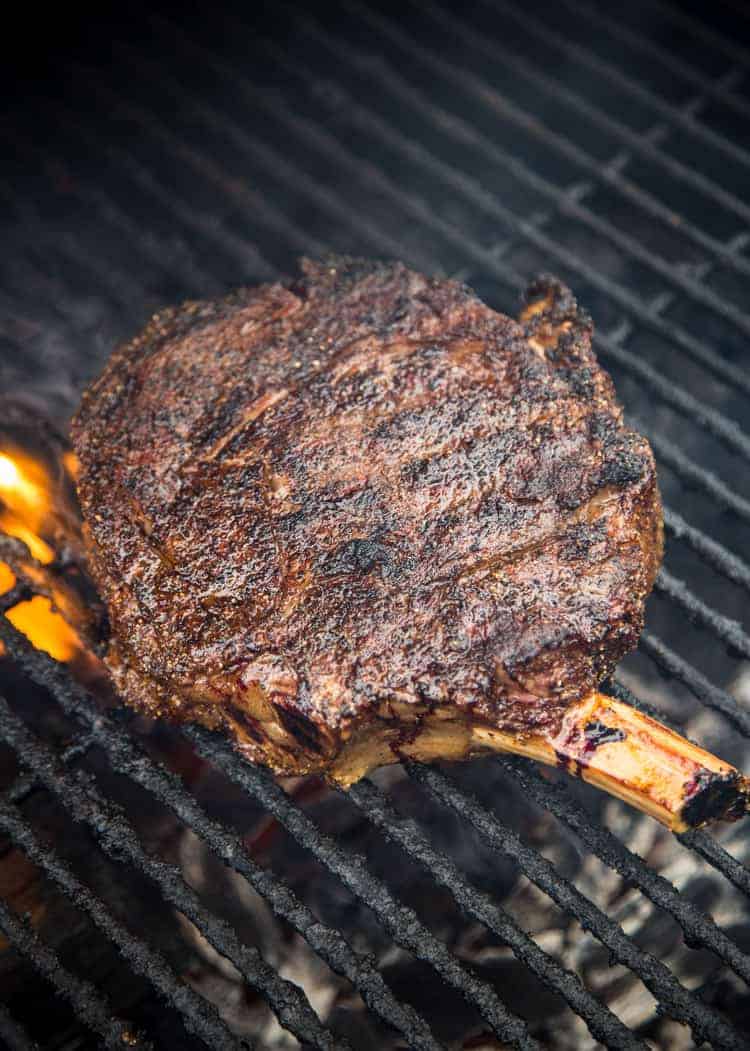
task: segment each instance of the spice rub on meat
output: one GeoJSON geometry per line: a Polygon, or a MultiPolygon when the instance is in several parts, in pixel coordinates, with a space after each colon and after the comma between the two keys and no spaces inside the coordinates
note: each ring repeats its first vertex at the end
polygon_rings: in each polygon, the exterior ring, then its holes
{"type": "Polygon", "coordinates": [[[492,311],[461,283],[423,276],[400,264],[337,258],[322,262],[303,261],[298,280],[237,291],[219,302],[192,302],[157,315],[140,336],[118,350],[86,393],[72,428],[91,569],[111,616],[112,638],[107,661],[123,698],[147,713],[224,728],[247,756],[284,773],[324,772],[345,784],[398,755],[458,757],[485,746],[493,730],[523,738],[559,734],[567,707],[590,694],[636,641],[663,547],[660,506],[652,454],[646,440],[624,426],[612,385],[591,351],[592,323],[563,284],[541,277],[528,288],[519,322],[492,311]]]}

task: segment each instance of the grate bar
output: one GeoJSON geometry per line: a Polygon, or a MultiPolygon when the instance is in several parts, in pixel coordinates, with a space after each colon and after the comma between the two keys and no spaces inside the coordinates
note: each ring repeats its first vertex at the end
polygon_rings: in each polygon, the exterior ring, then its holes
{"type": "MultiPolygon", "coordinates": [[[[16,805],[23,802],[41,786],[37,780],[27,773],[21,773],[5,791],[2,796],[7,802],[16,805]]],[[[58,754],[58,760],[62,765],[67,766],[72,762],[86,755],[96,742],[95,734],[87,733],[78,737],[76,741],[58,754]]]]}
{"type": "MultiPolygon", "coordinates": [[[[525,222],[498,201],[497,196],[475,179],[443,161],[410,138],[395,130],[372,110],[356,102],[334,81],[321,80],[297,60],[289,60],[284,52],[266,40],[264,47],[290,74],[313,82],[313,88],[323,101],[334,106],[339,120],[348,122],[369,134],[375,129],[381,139],[461,194],[465,199],[553,255],[631,313],[645,326],[678,346],[687,355],[723,381],[750,395],[750,374],[738,367],[677,325],[664,319],[621,285],[611,280],[529,222],[525,222]]],[[[372,59],[348,47],[339,47],[309,19],[303,19],[307,31],[330,48],[338,60],[345,60],[360,70],[365,69],[401,102],[406,101],[441,131],[463,143],[479,148],[483,154],[512,174],[515,178],[555,202],[559,209],[616,244],[625,254],[639,260],[672,284],[750,336],[750,316],[691,278],[576,200],[571,194],[533,172],[522,162],[466,122],[435,105],[424,94],[411,86],[383,58],[372,59]]],[[[227,66],[191,41],[186,44],[218,69],[227,70],[227,66]]],[[[187,40],[181,31],[170,23],[172,38],[187,40]]],[[[245,78],[240,81],[248,96],[252,89],[245,78]]]]}
{"type": "MultiPolygon", "coordinates": [[[[248,276],[255,280],[261,277],[272,279],[278,278],[278,271],[259,254],[257,248],[248,240],[228,230],[221,224],[199,215],[158,184],[148,171],[144,168],[127,152],[109,147],[106,152],[118,164],[119,168],[128,171],[133,179],[186,225],[194,226],[204,237],[217,241],[221,247],[246,267],[249,256],[257,268],[248,272],[248,276]]],[[[265,213],[270,212],[274,213],[270,221],[271,228],[279,229],[279,223],[286,223],[286,233],[296,239],[304,250],[320,255],[327,250],[322,244],[307,236],[287,222],[285,218],[273,208],[261,206],[261,198],[243,187],[243,203],[255,217],[270,218],[265,213]]],[[[96,145],[83,128],[76,128],[75,115],[67,111],[66,116],[68,128],[74,127],[91,146],[96,145]]],[[[210,166],[210,161],[191,150],[194,161],[198,159],[210,166]]],[[[224,185],[220,187],[230,194],[232,189],[224,185]]]]}
{"type": "MultiPolygon", "coordinates": [[[[699,228],[621,173],[617,164],[604,165],[582,148],[540,121],[537,115],[528,112],[486,85],[469,71],[453,64],[442,56],[438,56],[385,20],[381,21],[372,15],[372,24],[400,46],[416,55],[429,68],[478,100],[482,104],[500,113],[542,143],[581,168],[590,177],[616,190],[619,194],[656,219],[674,233],[675,229],[697,246],[717,257],[726,265],[746,275],[750,274],[750,262],[737,254],[734,246],[725,244],[699,228]]],[[[373,58],[373,67],[383,60],[378,56],[373,58]]],[[[308,17],[307,25],[314,24],[308,17]]],[[[324,31],[315,24],[319,33],[324,31]]]]}
{"type": "MultiPolygon", "coordinates": [[[[253,279],[272,279],[276,270],[260,252],[255,244],[235,231],[227,229],[225,225],[195,209],[186,201],[165,187],[131,154],[121,148],[108,146],[104,152],[115,165],[121,165],[135,184],[180,221],[183,225],[193,229],[203,237],[217,244],[228,257],[240,263],[243,272],[253,279]]],[[[253,209],[258,202],[253,191],[245,186],[246,205],[253,209]]],[[[93,142],[84,128],[76,127],[76,131],[87,142],[93,142]]]]}
{"type": "Polygon", "coordinates": [[[733,61],[746,68],[750,66],[750,50],[740,46],[729,40],[723,35],[712,30],[702,21],[677,8],[673,3],[662,0],[652,0],[652,6],[657,10],[662,12],[669,20],[685,29],[697,39],[702,40],[710,46],[723,53],[733,61]]]}
{"type": "MultiPolygon", "coordinates": [[[[157,139],[209,182],[215,184],[228,197],[243,205],[252,218],[285,237],[299,248],[316,256],[324,255],[331,250],[327,245],[291,223],[285,215],[268,203],[266,199],[249,188],[246,183],[226,174],[204,153],[188,146],[155,116],[125,100],[99,82],[94,82],[91,87],[100,92],[111,103],[145,126],[157,139]]],[[[169,208],[170,192],[158,186],[152,175],[131,156],[122,151],[112,149],[107,152],[119,163],[125,162],[133,178],[169,208]]],[[[220,226],[222,241],[228,236],[236,243],[232,253],[238,257],[257,250],[248,239],[236,236],[220,226]]],[[[266,270],[264,276],[273,279],[278,276],[277,269],[265,260],[266,270]]],[[[77,128],[78,133],[92,146],[96,141],[81,128],[77,128]]],[[[201,231],[207,234],[218,224],[211,219],[201,231]]],[[[180,220],[186,223],[189,217],[180,213],[174,212],[180,220]]],[[[91,71],[83,69],[84,73],[93,76],[91,71]]]]}
{"type": "Polygon", "coordinates": [[[202,837],[213,852],[227,865],[246,878],[277,914],[292,925],[331,968],[351,981],[372,1011],[404,1036],[416,1051],[439,1051],[440,1046],[416,1011],[396,1000],[371,959],[354,952],[339,932],[319,922],[274,873],[267,872],[255,863],[241,846],[236,835],[210,819],[175,777],[155,763],[99,709],[83,690],[70,680],[55,662],[32,648],[18,632],[0,621],[0,634],[11,656],[33,680],[50,691],[67,715],[81,720],[106,752],[113,769],[133,779],[152,794],[202,837]]]}
{"type": "MultiPolygon", "coordinates": [[[[517,157],[480,132],[468,122],[440,107],[398,74],[382,56],[370,57],[341,46],[307,17],[304,21],[308,30],[335,52],[337,57],[377,75],[380,82],[399,99],[407,101],[441,130],[481,150],[484,154],[540,193],[555,200],[561,211],[571,215],[617,244],[626,254],[638,259],[675,286],[711,308],[746,331],[750,318],[745,312],[728,304],[699,281],[691,279],[677,271],[673,264],[656,255],[644,245],[577,200],[575,196],[530,169],[517,157]]],[[[427,48],[411,40],[400,30],[394,28],[392,36],[403,47],[413,49],[422,61],[431,66],[438,65],[447,78],[465,83],[465,79],[445,60],[436,60],[427,48]]],[[[537,120],[502,96],[498,96],[516,122],[527,128],[531,123],[538,128],[537,120]]],[[[736,259],[736,254],[715,242],[701,245],[714,252],[718,246],[721,254],[736,259]]],[[[673,211],[661,217],[674,232],[676,217],[673,211]]],[[[601,177],[601,166],[589,158],[594,174],[601,177]]],[[[611,282],[621,294],[623,287],[611,282]]],[[[679,229],[684,232],[682,218],[679,229]]]]}
{"type": "MultiPolygon", "coordinates": [[[[193,229],[203,237],[216,244],[231,259],[240,263],[244,273],[252,279],[273,279],[276,269],[260,252],[253,242],[235,230],[228,229],[225,223],[214,216],[206,215],[192,208],[189,202],[177,197],[165,187],[130,153],[118,147],[106,147],[107,156],[117,165],[121,165],[136,185],[170,213],[183,225],[193,229]]],[[[259,201],[251,189],[245,185],[243,192],[245,206],[254,214],[259,201]]],[[[93,141],[84,128],[75,128],[83,140],[89,143],[93,141]]]]}
{"type": "Polygon", "coordinates": [[[226,742],[221,742],[202,728],[190,727],[185,733],[194,744],[198,753],[264,806],[296,839],[342,881],[355,897],[370,908],[396,943],[433,967],[449,985],[458,990],[489,1024],[499,1038],[518,1048],[539,1048],[537,1042],[528,1032],[525,1022],[513,1015],[498,998],[493,988],[456,959],[419,919],[416,913],[393,897],[385,884],[368,871],[362,858],[346,851],[316,826],[309,817],[292,802],[266,771],[249,764],[233,752],[226,742]]]}
{"type": "Polygon", "coordinates": [[[94,923],[118,948],[135,972],[147,978],[169,1003],[175,1005],[183,1016],[187,1028],[212,1048],[240,1048],[247,1045],[230,1032],[220,1018],[215,1008],[204,1000],[188,986],[182,983],[161,955],[132,934],[109,913],[106,907],[73,873],[52,850],[40,844],[31,827],[23,818],[15,807],[0,799],[0,829],[17,845],[21,847],[30,860],[47,874],[79,908],[86,912],[94,923]]]}
{"type": "MultiPolygon", "coordinates": [[[[215,292],[219,292],[220,284],[195,259],[185,243],[181,242],[181,252],[176,258],[171,254],[166,264],[163,252],[152,236],[145,234],[140,226],[100,187],[84,181],[77,176],[66,181],[66,193],[74,195],[85,205],[90,206],[92,202],[96,205],[100,214],[111,227],[124,235],[131,244],[135,245],[144,257],[161,269],[169,269],[170,274],[177,267],[190,286],[196,283],[215,292]]],[[[33,154],[39,158],[51,177],[59,176],[60,172],[68,173],[68,166],[64,159],[51,153],[17,128],[13,128],[13,133],[8,142],[17,150],[21,147],[25,152],[33,154]]],[[[258,272],[265,274],[266,265],[253,246],[245,246],[242,258],[246,264],[249,255],[258,267],[258,272]]],[[[184,206],[184,218],[187,223],[188,215],[197,222],[201,233],[206,234],[206,227],[211,225],[200,221],[200,214],[184,206]]],[[[165,192],[160,203],[165,203],[164,197],[179,209],[179,202],[174,194],[165,192]]],[[[137,284],[142,297],[144,286],[137,284]]]]}
{"type": "Polygon", "coordinates": [[[717,841],[701,830],[691,830],[678,836],[679,840],[686,846],[697,853],[715,869],[723,875],[739,890],[746,896],[750,896],[750,871],[727,852],[717,841]]]}
{"type": "Polygon", "coordinates": [[[538,39],[546,42],[568,57],[614,84],[621,90],[652,110],[665,120],[680,127],[697,140],[725,155],[744,167],[750,167],[750,154],[746,150],[692,117],[690,114],[666,101],[609,62],[605,61],[591,50],[576,43],[565,36],[547,27],[536,18],[521,11],[514,4],[501,0],[481,0],[485,5],[505,14],[538,39]]]}
{"type": "Polygon", "coordinates": [[[100,996],[92,984],[77,977],[63,967],[55,952],[44,944],[32,929],[10,910],[4,901],[0,898],[0,928],[17,951],[30,961],[33,965],[50,983],[59,995],[68,1001],[77,1017],[100,1037],[103,1045],[113,1051],[121,1051],[130,1035],[125,1023],[115,1018],[106,1000],[100,996]]]}
{"type": "Polygon", "coordinates": [[[624,25],[583,0],[562,0],[565,6],[592,24],[601,26],[612,37],[628,44],[634,49],[652,58],[664,68],[689,82],[705,94],[714,98],[743,116],[750,117],[750,106],[723,86],[702,73],[691,64],[678,58],[665,48],[646,38],[643,34],[632,31],[624,25]]]}
{"type": "Polygon", "coordinates": [[[750,502],[734,491],[713,472],[698,465],[683,453],[679,447],[667,438],[654,431],[639,419],[631,417],[630,422],[631,426],[642,434],[646,435],[659,460],[672,470],[687,486],[701,490],[713,498],[722,508],[730,511],[743,521],[750,523],[750,502]]]}
{"type": "MultiPolygon", "coordinates": [[[[144,68],[150,68],[154,75],[174,96],[178,92],[183,101],[189,100],[206,123],[213,127],[219,119],[228,137],[273,175],[300,189],[299,173],[282,155],[191,95],[166,74],[135,54],[128,51],[129,58],[144,68]]],[[[100,90],[107,93],[110,99],[147,127],[160,139],[206,177],[217,183],[227,192],[247,205],[243,188],[238,189],[236,182],[222,172],[207,159],[194,150],[190,150],[153,115],[121,98],[115,93],[99,85],[100,90]]],[[[360,213],[345,208],[336,195],[321,184],[307,179],[303,188],[319,208],[336,215],[345,213],[348,220],[365,234],[382,251],[395,255],[408,254],[416,265],[427,269],[433,263],[425,256],[412,250],[406,250],[400,242],[383,233],[360,213]]],[[[285,228],[280,231],[294,243],[301,243],[321,256],[332,251],[330,246],[318,240],[314,240],[284,219],[285,228]]]]}
{"type": "Polygon", "coordinates": [[[674,721],[647,702],[638,697],[620,680],[616,678],[611,678],[602,685],[605,692],[662,723],[669,728],[684,735],[684,726],[677,726],[674,721]]]}
{"type": "MultiPolygon", "coordinates": [[[[177,260],[171,255],[168,260],[153,237],[144,234],[140,226],[123,210],[111,196],[93,184],[81,181],[77,176],[70,179],[68,192],[78,197],[84,205],[94,203],[103,219],[114,229],[126,236],[131,244],[136,245],[141,254],[160,269],[171,275],[176,264],[188,286],[201,288],[207,294],[219,294],[222,289],[220,283],[197,262],[189,245],[180,238],[180,252],[177,260]]],[[[201,215],[180,202],[172,192],[167,192],[144,170],[138,183],[149,189],[160,204],[170,209],[186,226],[195,228],[205,237],[217,229],[215,224],[202,219],[201,215]]],[[[14,129],[13,143],[17,146],[20,139],[25,151],[36,155],[52,177],[57,172],[68,170],[67,162],[14,129]]],[[[232,249],[246,266],[249,257],[261,268],[257,272],[262,276],[272,276],[270,265],[257,254],[257,249],[248,242],[241,242],[241,248],[232,240],[232,249]]],[[[128,170],[129,156],[123,150],[119,168],[128,170]]],[[[75,123],[74,115],[70,115],[67,128],[75,123]]]]}
{"type": "Polygon", "coordinates": [[[732,582],[738,584],[746,590],[750,590],[750,565],[699,529],[686,522],[679,513],[665,506],[663,510],[664,523],[666,528],[672,536],[690,546],[708,564],[732,582]]]}
{"type": "Polygon", "coordinates": [[[311,911],[299,901],[275,874],[266,871],[253,862],[238,840],[237,835],[209,818],[176,781],[163,770],[142,761],[142,755],[138,756],[128,741],[123,747],[109,748],[114,768],[139,782],[170,808],[201,837],[221,860],[246,879],[280,917],[291,923],[323,960],[336,972],[345,976],[357,989],[368,1007],[384,1021],[407,1039],[410,1047],[427,1051],[439,1051],[441,1045],[435,1039],[426,1023],[413,1009],[397,1001],[380,974],[372,957],[355,953],[339,932],[319,922],[311,911]]]}
{"type": "Polygon", "coordinates": [[[50,239],[45,238],[46,226],[29,197],[19,198],[4,182],[0,181],[0,198],[4,199],[16,213],[21,221],[28,229],[31,236],[35,238],[41,234],[44,241],[67,263],[71,263],[90,277],[95,276],[97,280],[105,286],[114,304],[128,315],[142,307],[142,289],[129,273],[116,266],[110,261],[106,270],[95,270],[87,253],[79,248],[73,236],[67,232],[50,239]]]}
{"type": "MultiPolygon", "coordinates": [[[[351,154],[318,125],[301,121],[280,102],[255,93],[253,97],[277,117],[281,117],[303,137],[337,162],[355,171],[359,177],[396,201],[398,205],[499,277],[506,286],[518,293],[527,284],[519,273],[497,259],[493,252],[474,243],[456,226],[436,214],[420,199],[404,192],[379,170],[351,154]]],[[[250,135],[223,114],[193,98],[180,88],[179,93],[183,103],[188,99],[205,122],[215,128],[219,120],[224,133],[271,172],[273,176],[288,182],[297,192],[304,191],[320,207],[339,217],[343,216],[381,250],[403,257],[408,256],[423,268],[432,269],[432,261],[423,259],[412,249],[386,235],[308,176],[289,164],[281,154],[250,135]]],[[[750,460],[750,437],[734,422],[717,410],[711,409],[612,339],[600,334],[596,343],[624,369],[649,385],[659,398],[719,439],[730,448],[750,460]]],[[[152,68],[152,76],[168,91],[174,93],[176,89],[173,79],[141,60],[140,66],[152,68]]],[[[153,122],[149,115],[128,105],[130,112],[142,119],[153,122]]]]}
{"type": "Polygon", "coordinates": [[[190,920],[219,954],[230,960],[252,987],[258,990],[272,1007],[283,1026],[315,1047],[328,1049],[343,1048],[322,1025],[299,988],[281,977],[266,963],[255,949],[240,943],[232,927],[203,908],[197,895],[185,881],[177,868],[145,853],[130,824],[114,807],[107,805],[92,783],[81,780],[62,770],[55,756],[46,746],[35,740],[23,724],[0,698],[0,723],[5,739],[23,757],[23,761],[52,794],[56,796],[77,821],[89,825],[102,849],[117,861],[127,858],[132,865],[155,882],[166,900],[190,920]]]}
{"type": "MultiPolygon", "coordinates": [[[[27,260],[19,259],[14,271],[14,278],[24,289],[23,294],[29,295],[29,288],[44,289],[46,296],[37,295],[35,307],[37,312],[41,306],[46,314],[50,332],[57,336],[73,330],[68,310],[61,309],[60,303],[67,299],[67,291],[57,278],[51,279],[27,260]]],[[[7,340],[12,345],[17,356],[22,359],[24,348],[15,335],[7,335],[7,340]]],[[[33,328],[34,322],[29,314],[24,314],[14,311],[13,315],[14,319],[33,328]]],[[[90,321],[78,325],[78,331],[90,334],[94,326],[90,321]]],[[[117,311],[121,310],[119,305],[115,304],[117,311]]]]}
{"type": "Polygon", "coordinates": [[[567,880],[558,874],[548,860],[524,844],[514,832],[443,774],[433,767],[408,763],[407,768],[410,776],[429,791],[431,795],[452,809],[462,818],[469,821],[491,847],[512,858],[528,878],[542,890],[562,909],[576,918],[585,930],[591,931],[610,951],[613,957],[636,974],[672,1017],[689,1025],[698,1042],[705,1040],[717,1048],[740,1049],[746,1046],[745,1038],[712,1009],[694,998],[677,980],[663,963],[634,944],[623,932],[620,926],[602,912],[567,880]]]}
{"type": "Polygon", "coordinates": [[[551,812],[582,840],[584,845],[627,882],[637,887],[652,903],[666,912],[678,923],[683,932],[687,946],[694,948],[702,947],[712,952],[746,982],[750,984],[750,957],[705,914],[680,894],[670,882],[647,866],[608,830],[594,822],[574,799],[565,784],[548,782],[528,761],[499,757],[495,760],[525,794],[543,808],[551,812]]]}
{"type": "MultiPolygon", "coordinates": [[[[334,108],[339,121],[348,122],[369,135],[374,129],[382,141],[401,152],[485,212],[557,258],[638,318],[645,327],[658,333],[725,382],[750,395],[750,376],[680,327],[662,318],[616,282],[612,281],[532,224],[519,218],[479,182],[435,156],[412,139],[397,131],[370,109],[359,104],[334,81],[322,81],[298,60],[293,61],[271,42],[263,40],[264,52],[271,55],[289,74],[310,82],[321,100],[334,108]]],[[[309,18],[304,20],[307,30],[331,49],[337,60],[345,59],[358,68],[365,68],[403,103],[404,99],[441,130],[462,142],[481,147],[482,152],[522,181],[555,202],[561,211],[572,215],[659,273],[662,277],[750,335],[750,315],[728,303],[702,285],[682,275],[675,267],[657,256],[547,180],[536,175],[520,161],[464,122],[431,103],[381,59],[373,61],[349,48],[332,45],[330,36],[319,32],[309,18]]],[[[204,48],[188,39],[175,24],[154,16],[152,21],[169,27],[171,41],[178,40],[223,75],[232,77],[254,103],[265,101],[250,82],[204,48]]]]}
{"type": "Polygon", "coordinates": [[[19,1024],[13,1018],[4,1004],[0,1003],[0,1041],[4,1041],[10,1051],[40,1051],[38,1044],[29,1037],[19,1024]]]}
{"type": "MultiPolygon", "coordinates": [[[[273,177],[288,182],[297,191],[302,190],[323,209],[339,217],[345,216],[349,224],[358,229],[381,251],[410,259],[423,269],[432,269],[433,261],[383,233],[357,211],[346,206],[325,187],[303,174],[275,150],[250,135],[224,115],[189,95],[161,70],[153,70],[152,75],[172,93],[178,92],[182,103],[188,98],[203,120],[213,127],[220,121],[225,133],[243,149],[269,170],[273,177]]],[[[655,369],[611,339],[601,334],[596,341],[621,367],[649,385],[660,399],[715,436],[730,448],[750,459],[750,437],[734,422],[718,411],[706,406],[683,389],[668,381],[655,369]]],[[[355,167],[360,177],[376,185],[406,209],[496,274],[507,286],[518,292],[527,285],[521,275],[499,261],[493,253],[473,243],[456,227],[434,214],[424,202],[401,191],[377,169],[354,158],[335,141],[321,131],[315,132],[307,125],[300,125],[300,132],[307,137],[314,136],[320,149],[320,139],[336,152],[339,162],[355,167]]],[[[92,81],[92,86],[152,130],[206,175],[206,163],[213,167],[213,163],[189,150],[155,118],[141,109],[123,101],[116,93],[92,81]]],[[[237,183],[218,173],[223,189],[230,194],[237,192],[237,183]]],[[[294,114],[285,114],[288,120],[295,121],[294,114]]],[[[256,94],[256,100],[271,104],[256,94]]],[[[152,66],[140,59],[140,66],[152,66]]],[[[324,252],[328,247],[319,243],[324,252]]]]}
{"type": "MultiPolygon", "coordinates": [[[[218,245],[228,256],[240,263],[250,279],[273,279],[276,275],[276,270],[251,241],[229,230],[225,226],[199,211],[172,190],[165,187],[127,151],[118,147],[106,146],[104,151],[109,160],[121,171],[126,171],[130,179],[185,226],[218,245]]],[[[60,104],[60,112],[65,121],[67,131],[73,130],[87,146],[101,151],[102,146],[78,120],[75,113],[60,104]]],[[[243,187],[244,202],[252,214],[261,213],[268,207],[249,187],[243,187]]],[[[183,150],[189,149],[182,143],[183,150]]]]}
{"type": "MultiPolygon", "coordinates": [[[[446,28],[453,35],[463,39],[488,56],[491,60],[515,71],[524,79],[557,101],[562,100],[571,108],[620,141],[631,150],[647,158],[669,173],[676,180],[692,187],[746,222],[750,222],[750,206],[714,181],[668,155],[649,137],[634,131],[570,89],[559,79],[540,71],[496,41],[489,41],[441,8],[425,0],[421,0],[420,9],[446,28]]],[[[356,6],[362,16],[366,9],[356,0],[346,0],[347,6],[356,6]]]]}
{"type": "MultiPolygon", "coordinates": [[[[45,308],[62,330],[71,329],[74,320],[73,311],[67,306],[68,297],[63,284],[58,277],[42,270],[27,259],[20,257],[14,261],[13,273],[16,283],[16,289],[23,294],[28,294],[28,287],[43,288],[48,298],[42,301],[45,308]]],[[[84,322],[78,317],[77,322],[80,331],[92,332],[98,322],[91,320],[84,322]]],[[[30,244],[30,254],[33,254],[36,244],[30,244]]],[[[38,298],[35,304],[37,310],[40,304],[38,298]]]]}
{"type": "Polygon", "coordinates": [[[683,683],[703,705],[719,712],[744,736],[750,737],[750,712],[746,712],[728,692],[713,683],[689,663],[664,644],[662,640],[648,631],[643,631],[639,643],[639,648],[649,656],[663,672],[683,683]]]}
{"type": "Polygon", "coordinates": [[[657,593],[665,596],[681,607],[691,621],[706,628],[722,641],[731,653],[750,659],[750,636],[744,631],[739,623],[719,613],[705,603],[692,592],[684,582],[662,568],[658,573],[654,587],[657,593]]]}
{"type": "MultiPolygon", "coordinates": [[[[687,590],[684,585],[662,572],[657,585],[660,590],[681,605],[690,615],[715,631],[726,642],[742,653],[750,652],[750,640],[738,625],[707,607],[687,590]]],[[[643,374],[644,368],[652,372],[652,382],[664,384],[673,396],[677,393],[654,371],[610,341],[606,341],[605,346],[620,361],[624,353],[632,368],[643,374]]],[[[479,251],[488,265],[501,266],[504,272],[506,268],[497,262],[482,249],[478,249],[469,242],[469,247],[479,251]]],[[[393,185],[379,173],[367,167],[366,171],[380,183],[391,189],[393,185]]],[[[208,107],[201,107],[201,111],[209,119],[216,120],[217,114],[208,107]]],[[[447,227],[449,231],[453,231],[452,227],[434,218],[428,209],[426,216],[439,224],[440,228],[447,227]]],[[[518,287],[522,287],[523,282],[520,276],[511,271],[513,283],[518,287]]],[[[239,129],[235,129],[235,133],[239,135],[241,143],[247,148],[247,136],[239,129]]],[[[337,147],[337,158],[352,162],[348,155],[337,147]]],[[[331,207],[330,195],[323,191],[325,202],[331,207]]],[[[284,162],[270,150],[271,158],[275,157],[277,165],[284,162]]],[[[388,249],[396,248],[397,255],[401,246],[388,243],[388,249]]],[[[309,128],[302,129],[309,137],[309,128]]],[[[375,231],[381,243],[383,238],[375,231]]],[[[353,223],[357,217],[349,216],[353,223]]],[[[463,237],[459,231],[458,235],[463,242],[463,237]]],[[[416,203],[424,209],[421,201],[416,203]]],[[[320,135],[315,135],[316,144],[320,135]]],[[[290,115],[286,114],[288,119],[293,119],[290,115]]],[[[235,127],[230,123],[230,130],[235,127]]]]}
{"type": "MultiPolygon", "coordinates": [[[[77,339],[82,328],[93,329],[99,335],[97,323],[93,321],[87,326],[82,325],[80,316],[76,317],[73,311],[61,308],[59,304],[78,300],[81,292],[69,276],[69,262],[84,269],[87,274],[87,282],[95,282],[101,285],[108,300],[120,314],[130,319],[141,316],[144,308],[144,299],[152,298],[147,288],[120,269],[113,269],[108,262],[106,267],[93,267],[90,253],[76,244],[72,235],[54,238],[48,242],[45,236],[44,225],[38,215],[34,215],[28,202],[19,203],[18,198],[8,195],[9,202],[13,208],[21,208],[25,216],[24,221],[30,225],[30,240],[42,244],[46,263],[54,253],[59,254],[63,265],[55,269],[63,272],[64,278],[55,276],[50,282],[49,275],[36,264],[27,262],[22,266],[33,287],[52,285],[53,295],[44,302],[48,311],[59,320],[59,331],[77,339]],[[122,290],[118,287],[122,279],[122,290]]],[[[34,296],[34,306],[38,307],[40,297],[34,296]]],[[[20,346],[22,355],[25,349],[20,346]]]]}
{"type": "Polygon", "coordinates": [[[646,1047],[613,1013],[586,990],[578,977],[545,952],[486,894],[468,882],[453,861],[444,854],[435,851],[416,822],[401,816],[381,791],[367,778],[349,787],[344,796],[355,803],[367,818],[392,842],[398,844],[410,858],[416,859],[437,883],[450,891],[464,913],[485,926],[510,947],[516,957],[548,987],[555,990],[586,1023],[593,1037],[608,1048],[646,1051],[646,1047]]]}

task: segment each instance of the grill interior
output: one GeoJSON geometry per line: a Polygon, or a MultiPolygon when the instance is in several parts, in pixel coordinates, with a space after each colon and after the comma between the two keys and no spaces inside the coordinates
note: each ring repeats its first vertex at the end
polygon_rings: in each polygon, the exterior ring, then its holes
{"type": "MultiPolygon", "coordinates": [[[[632,421],[651,440],[659,463],[668,545],[641,645],[609,688],[744,768],[750,767],[750,636],[743,626],[750,570],[743,556],[750,519],[747,341],[750,262],[748,15],[728,0],[709,16],[700,4],[636,3],[610,14],[584,0],[534,5],[488,0],[455,8],[427,0],[399,10],[350,0],[319,12],[281,3],[251,14],[241,6],[175,14],[154,10],[61,25],[62,45],[22,56],[0,129],[9,155],[0,184],[5,249],[0,257],[0,374],[3,385],[64,426],[84,382],[98,371],[110,350],[164,303],[214,294],[294,270],[296,256],[334,251],[401,258],[421,269],[465,279],[489,304],[513,314],[529,275],[551,270],[569,284],[597,322],[596,346],[632,421]]],[[[0,888],[0,1040],[12,1048],[146,1047],[485,1048],[689,1047],[746,1048],[750,1042],[750,877],[746,824],[676,837],[579,784],[549,779],[520,759],[383,771],[342,795],[311,784],[277,783],[204,730],[155,728],[119,709],[108,710],[0,616],[1,833],[4,860],[23,855],[24,879],[45,888],[41,915],[6,881],[0,888]]],[[[16,589],[0,597],[3,612],[20,600],[16,589]]]]}

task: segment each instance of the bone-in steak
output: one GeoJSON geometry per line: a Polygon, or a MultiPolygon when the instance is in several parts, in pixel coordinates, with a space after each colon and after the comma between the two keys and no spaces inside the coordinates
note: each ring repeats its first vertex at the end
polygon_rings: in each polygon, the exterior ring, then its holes
{"type": "Polygon", "coordinates": [[[73,429],[92,572],[109,609],[113,633],[108,662],[124,698],[149,713],[226,728],[247,755],[284,772],[326,771],[346,783],[423,735],[423,755],[460,755],[471,749],[457,728],[473,723],[518,734],[556,733],[568,704],[588,694],[636,642],[662,548],[660,504],[648,442],[624,426],[611,382],[591,352],[591,323],[564,286],[544,277],[529,287],[520,323],[495,312],[457,282],[424,277],[404,266],[348,259],[303,263],[299,280],[241,290],[221,301],[190,303],[157,316],[140,336],[119,350],[85,395],[73,429]]]}

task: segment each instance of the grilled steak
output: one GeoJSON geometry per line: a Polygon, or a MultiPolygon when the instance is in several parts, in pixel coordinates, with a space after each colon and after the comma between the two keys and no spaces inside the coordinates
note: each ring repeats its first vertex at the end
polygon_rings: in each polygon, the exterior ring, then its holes
{"type": "Polygon", "coordinates": [[[591,351],[591,323],[565,287],[549,277],[530,285],[519,323],[495,312],[459,283],[425,277],[402,266],[346,258],[303,263],[299,280],[241,290],[218,302],[193,302],[158,315],[134,341],[118,350],[85,395],[73,428],[91,569],[109,609],[113,635],[107,663],[124,698],[147,713],[225,728],[247,756],[288,774],[322,770],[345,784],[397,754],[461,756],[487,742],[494,730],[520,738],[560,735],[568,705],[589,695],[637,640],[663,545],[654,461],[647,441],[624,426],[612,385],[591,351]]]}

